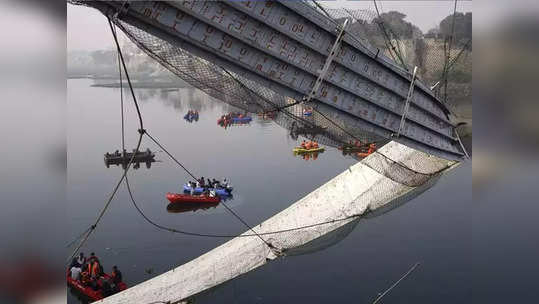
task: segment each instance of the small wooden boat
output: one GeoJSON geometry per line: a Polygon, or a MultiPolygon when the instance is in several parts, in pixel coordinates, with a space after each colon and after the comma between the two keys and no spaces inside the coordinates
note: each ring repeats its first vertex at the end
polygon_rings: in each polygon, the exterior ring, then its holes
{"type": "MultiPolygon", "coordinates": [[[[68,271],[67,276],[67,283],[70,287],[91,300],[92,302],[100,300],[106,297],[102,291],[102,281],[98,279],[98,288],[99,289],[95,290],[89,286],[84,286],[80,281],[72,279],[68,271]]],[[[123,282],[119,282],[116,286],[113,292],[114,293],[127,289],[127,285],[123,282]]],[[[111,276],[107,273],[103,274],[104,279],[111,281],[111,276]]]]}
{"type": "Polygon", "coordinates": [[[166,198],[172,203],[219,203],[222,199],[218,196],[210,197],[212,196],[200,195],[181,194],[177,193],[167,193],[166,198]]]}
{"type": "Polygon", "coordinates": [[[124,167],[127,165],[133,156],[135,154],[133,160],[133,164],[142,163],[146,163],[146,165],[149,169],[151,163],[155,161],[155,153],[151,152],[149,148],[144,151],[140,151],[136,152],[134,148],[132,152],[126,152],[122,153],[117,150],[116,152],[112,153],[108,153],[104,154],[104,161],[107,168],[112,164],[117,165],[121,165],[124,167]]]}

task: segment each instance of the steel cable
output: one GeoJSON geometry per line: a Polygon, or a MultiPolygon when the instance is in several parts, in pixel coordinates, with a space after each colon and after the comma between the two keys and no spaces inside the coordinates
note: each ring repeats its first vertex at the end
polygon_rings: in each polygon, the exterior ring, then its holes
{"type": "Polygon", "coordinates": [[[149,223],[157,228],[171,232],[176,233],[193,236],[203,237],[220,238],[250,237],[255,237],[261,235],[269,235],[282,233],[295,231],[314,227],[322,225],[326,225],[359,217],[363,214],[356,214],[345,217],[322,222],[291,228],[273,231],[256,233],[257,234],[221,234],[201,233],[182,230],[165,226],[161,224],[157,223],[148,217],[142,210],[139,205],[136,201],[127,177],[126,177],[125,181],[129,196],[132,203],[135,208],[142,217],[149,223]]]}
{"type": "Polygon", "coordinates": [[[66,262],[69,263],[78,252],[88,239],[89,237],[95,229],[107,210],[124,178],[125,178],[137,153],[138,153],[144,132],[142,118],[138,104],[132,86],[130,79],[121,50],[117,37],[116,33],[114,29],[112,21],[108,18],[109,25],[115,42],[120,59],[126,75],[136,109],[139,120],[140,129],[139,130],[139,136],[135,151],[127,164],[125,169],[121,177],[117,183],[107,201],[98,216],[94,223],[87,231],[81,241],[76,248],[72,253],[66,262]]]}

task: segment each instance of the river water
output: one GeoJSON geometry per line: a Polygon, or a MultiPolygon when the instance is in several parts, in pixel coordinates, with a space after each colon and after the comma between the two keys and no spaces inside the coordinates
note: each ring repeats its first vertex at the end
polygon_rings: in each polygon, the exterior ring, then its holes
{"type": "MultiPolygon", "coordinates": [[[[414,200],[386,214],[374,218],[357,221],[307,249],[302,254],[281,259],[197,297],[197,303],[275,303],[279,302],[312,303],[369,303],[415,263],[420,262],[421,266],[384,299],[388,303],[421,302],[453,303],[466,297],[470,292],[465,280],[469,273],[466,267],[467,253],[463,249],[469,246],[470,219],[464,211],[471,200],[471,164],[464,164],[441,178],[438,184],[414,200]]],[[[145,127],[168,150],[196,175],[221,179],[227,176],[235,187],[233,198],[225,202],[253,226],[284,209],[356,162],[330,147],[315,160],[305,160],[292,154],[292,148],[297,145],[286,130],[257,116],[249,125],[223,128],[216,124],[217,117],[234,109],[190,87],[175,90],[157,89],[135,89],[145,127]],[[200,112],[200,120],[190,123],[182,118],[190,108],[200,112]]],[[[105,167],[102,154],[121,149],[120,112],[120,89],[91,87],[92,79],[67,80],[67,210],[69,237],[73,238],[92,224],[122,173],[120,166],[105,167]]],[[[159,230],[145,222],[132,205],[123,185],[99,225],[82,250],[87,254],[92,251],[99,256],[108,273],[113,264],[119,267],[127,284],[132,286],[184,263],[223,243],[226,239],[193,237],[159,230]]],[[[128,177],[138,204],[149,218],[166,226],[194,232],[214,234],[239,234],[247,229],[221,205],[205,210],[174,212],[167,210],[166,192],[177,192],[189,176],[145,137],[140,149],[156,151],[156,162],[148,169],[143,163],[137,170],[130,170],[128,177]]],[[[126,147],[133,150],[137,139],[138,122],[131,98],[126,97],[126,147]]],[[[68,303],[80,302],[72,292],[68,292],[68,303]]],[[[123,96],[130,96],[126,89],[123,96]]]]}

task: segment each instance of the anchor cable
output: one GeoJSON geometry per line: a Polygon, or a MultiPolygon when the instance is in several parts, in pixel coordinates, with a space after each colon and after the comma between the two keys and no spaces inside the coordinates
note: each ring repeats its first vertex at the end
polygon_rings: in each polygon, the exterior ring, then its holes
{"type": "Polygon", "coordinates": [[[136,155],[139,150],[144,132],[142,118],[140,111],[127,70],[125,63],[113,24],[110,18],[108,18],[109,25],[120,57],[131,92],[136,109],[139,120],[140,129],[139,130],[139,136],[135,151],[129,161],[121,177],[117,183],[104,206],[95,221],[86,232],[84,236],[70,256],[67,261],[68,264],[78,252],[80,249],[86,242],[101,220],[111,203],[116,194],[119,187],[126,176],[136,155]]]}

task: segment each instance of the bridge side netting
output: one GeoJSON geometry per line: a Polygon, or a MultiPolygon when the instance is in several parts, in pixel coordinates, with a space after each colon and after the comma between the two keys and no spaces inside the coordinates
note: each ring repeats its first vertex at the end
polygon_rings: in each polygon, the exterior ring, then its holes
{"type": "MultiPolygon", "coordinates": [[[[263,86],[246,76],[229,71],[213,63],[192,54],[177,45],[150,34],[122,21],[117,21],[118,25],[131,41],[150,56],[179,77],[209,95],[233,106],[252,113],[274,113],[273,119],[276,123],[289,130],[292,138],[306,137],[333,147],[339,147],[359,138],[363,142],[377,142],[379,147],[390,141],[367,131],[368,126],[352,127],[357,125],[358,120],[343,112],[326,105],[316,102],[311,105],[317,109],[312,116],[307,117],[303,115],[304,106],[300,104],[274,111],[277,108],[289,105],[295,101],[288,96],[284,96],[263,86]]],[[[392,160],[392,156],[377,153],[376,157],[372,157],[364,160],[365,165],[396,182],[412,187],[421,185],[428,181],[430,177],[445,168],[426,168],[420,169],[411,159],[409,164],[392,160]]]]}

